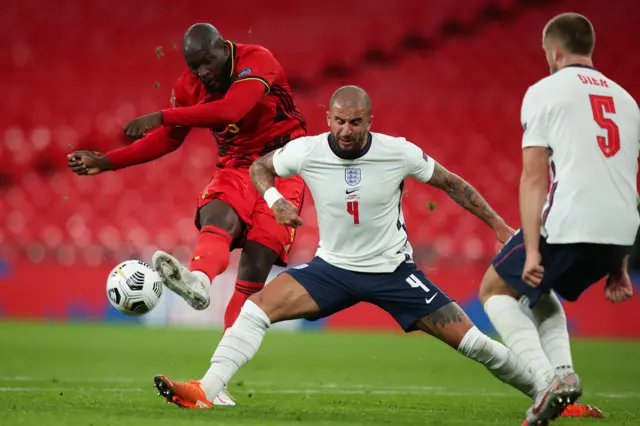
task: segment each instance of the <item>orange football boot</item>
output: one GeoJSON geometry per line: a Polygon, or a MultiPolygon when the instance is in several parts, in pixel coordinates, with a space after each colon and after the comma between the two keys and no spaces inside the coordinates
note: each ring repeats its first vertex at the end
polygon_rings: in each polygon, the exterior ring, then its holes
{"type": "Polygon", "coordinates": [[[211,408],[214,402],[207,400],[206,396],[200,385],[200,381],[179,382],[173,381],[165,376],[159,375],[154,378],[154,385],[158,391],[158,395],[164,397],[168,403],[172,403],[182,408],[200,409],[205,408],[211,408]]]}
{"type": "Polygon", "coordinates": [[[598,408],[594,406],[586,404],[571,404],[566,406],[564,410],[560,415],[560,417],[568,417],[591,418],[605,418],[604,413],[598,408]]]}

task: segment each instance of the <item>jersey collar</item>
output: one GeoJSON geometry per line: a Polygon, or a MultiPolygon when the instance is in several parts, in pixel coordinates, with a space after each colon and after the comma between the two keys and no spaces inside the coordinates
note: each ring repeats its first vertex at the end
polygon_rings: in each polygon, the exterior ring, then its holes
{"type": "Polygon", "coordinates": [[[580,64],[569,64],[571,65],[567,65],[563,68],[575,67],[578,68],[587,68],[585,69],[597,70],[593,67],[588,65],[580,64]]]}
{"type": "Polygon", "coordinates": [[[226,42],[230,49],[231,64],[230,73],[230,77],[232,78],[234,74],[235,66],[236,52],[237,48],[235,44],[231,41],[226,39],[225,44],[226,42]]]}
{"type": "Polygon", "coordinates": [[[353,156],[345,155],[344,153],[340,153],[335,146],[335,141],[332,133],[329,133],[327,140],[330,148],[333,153],[338,157],[342,159],[350,160],[354,160],[362,157],[368,153],[372,144],[372,135],[369,131],[367,138],[367,142],[364,148],[360,152],[353,156]]]}

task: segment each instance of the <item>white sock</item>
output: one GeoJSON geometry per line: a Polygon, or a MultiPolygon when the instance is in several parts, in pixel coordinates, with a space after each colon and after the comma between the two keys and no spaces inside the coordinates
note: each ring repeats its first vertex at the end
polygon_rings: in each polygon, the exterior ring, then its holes
{"type": "Polygon", "coordinates": [[[528,370],[533,374],[537,390],[541,391],[547,388],[554,378],[554,370],[542,347],[535,324],[523,311],[517,300],[510,296],[504,295],[496,295],[489,298],[484,306],[485,311],[506,345],[519,359],[528,370]]]}
{"type": "Polygon", "coordinates": [[[566,316],[561,303],[557,296],[552,292],[541,297],[537,304],[532,310],[534,321],[537,328],[541,344],[547,356],[558,375],[562,377],[574,372],[566,316]]]}
{"type": "Polygon", "coordinates": [[[482,364],[494,375],[502,381],[517,389],[531,398],[535,397],[536,389],[534,380],[531,374],[519,360],[516,356],[509,351],[505,346],[483,334],[474,326],[464,336],[458,348],[458,352],[482,364]]]}
{"type": "Polygon", "coordinates": [[[226,385],[239,368],[251,360],[257,351],[271,322],[265,312],[252,301],[247,300],[233,326],[227,329],[211,359],[211,365],[201,381],[201,386],[208,400],[212,401],[226,385]]]}

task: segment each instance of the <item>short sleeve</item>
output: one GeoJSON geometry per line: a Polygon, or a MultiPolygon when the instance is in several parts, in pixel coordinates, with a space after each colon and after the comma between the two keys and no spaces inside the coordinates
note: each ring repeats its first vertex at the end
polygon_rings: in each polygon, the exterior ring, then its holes
{"type": "Polygon", "coordinates": [[[547,132],[547,110],[546,103],[541,95],[541,91],[540,86],[534,85],[529,88],[526,93],[523,100],[521,110],[521,122],[523,129],[522,147],[549,147],[547,132]]]}
{"type": "Polygon", "coordinates": [[[236,65],[237,75],[235,82],[250,80],[257,80],[262,82],[266,87],[265,93],[269,93],[278,73],[279,65],[271,52],[263,48],[256,48],[245,53],[238,61],[236,65]]]}
{"type": "Polygon", "coordinates": [[[403,151],[405,159],[406,171],[406,175],[413,177],[419,181],[426,183],[430,180],[434,172],[435,166],[435,160],[424,153],[422,149],[410,142],[404,140],[403,145],[403,151]]]}
{"type": "Polygon", "coordinates": [[[305,162],[309,155],[312,149],[313,139],[306,137],[296,139],[288,143],[283,147],[275,151],[272,159],[274,168],[276,173],[279,177],[290,177],[300,174],[303,170],[305,162]]]}

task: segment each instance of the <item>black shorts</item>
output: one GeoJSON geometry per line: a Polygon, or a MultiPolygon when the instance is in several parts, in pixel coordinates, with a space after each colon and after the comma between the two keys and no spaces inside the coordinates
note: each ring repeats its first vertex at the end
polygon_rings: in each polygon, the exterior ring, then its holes
{"type": "Polygon", "coordinates": [[[566,244],[549,244],[544,237],[540,237],[539,248],[544,269],[544,274],[542,282],[538,287],[531,287],[522,281],[522,276],[526,255],[522,230],[519,231],[509,240],[495,257],[492,262],[494,268],[500,277],[519,293],[528,297],[531,308],[535,305],[543,294],[554,290],[563,298],[569,301],[576,301],[583,292],[613,271],[620,267],[624,256],[630,253],[631,246],[586,243],[566,244]]]}
{"type": "Polygon", "coordinates": [[[412,331],[416,322],[421,318],[431,314],[453,301],[443,291],[434,284],[412,263],[401,263],[393,273],[365,273],[351,271],[334,266],[316,256],[311,262],[285,271],[304,287],[320,308],[320,313],[309,320],[316,320],[333,314],[361,302],[368,302],[378,306],[390,314],[406,332],[412,331]]]}

